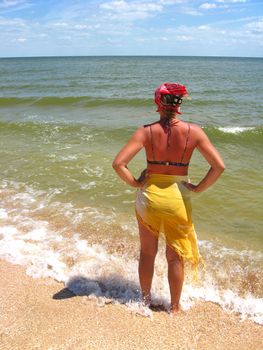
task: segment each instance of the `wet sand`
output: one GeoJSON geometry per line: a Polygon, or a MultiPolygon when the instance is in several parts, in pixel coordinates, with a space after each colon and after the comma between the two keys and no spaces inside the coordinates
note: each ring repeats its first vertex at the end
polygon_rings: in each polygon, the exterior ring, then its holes
{"type": "Polygon", "coordinates": [[[38,349],[57,350],[68,349],[72,350],[115,349],[146,349],[164,350],[168,349],[193,350],[224,350],[262,350],[263,327],[249,320],[241,321],[239,316],[225,312],[217,305],[206,302],[199,303],[190,310],[173,317],[163,311],[153,312],[152,318],[142,316],[128,310],[127,306],[108,304],[100,308],[97,302],[86,297],[76,296],[64,288],[63,284],[50,279],[34,279],[26,275],[23,267],[0,260],[0,350],[25,350],[38,349]]]}

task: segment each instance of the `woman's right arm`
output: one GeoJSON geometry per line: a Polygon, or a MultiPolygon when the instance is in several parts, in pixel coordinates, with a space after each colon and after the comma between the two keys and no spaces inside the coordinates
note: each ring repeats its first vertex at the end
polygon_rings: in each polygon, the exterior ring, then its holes
{"type": "Polygon", "coordinates": [[[205,176],[199,183],[197,186],[191,183],[184,182],[184,184],[190,191],[197,192],[203,192],[208,188],[215,183],[225,169],[224,163],[219,153],[216,149],[211,142],[208,137],[201,128],[197,127],[196,131],[197,135],[197,140],[196,147],[210,165],[210,169],[205,176]]]}
{"type": "Polygon", "coordinates": [[[136,187],[142,187],[145,180],[147,176],[146,170],[142,172],[138,180],[136,180],[128,168],[128,164],[133,157],[144,147],[145,140],[145,136],[144,127],[140,127],[134,134],[128,142],[124,146],[117,155],[114,160],[112,165],[114,169],[121,179],[131,186],[136,187]]]}

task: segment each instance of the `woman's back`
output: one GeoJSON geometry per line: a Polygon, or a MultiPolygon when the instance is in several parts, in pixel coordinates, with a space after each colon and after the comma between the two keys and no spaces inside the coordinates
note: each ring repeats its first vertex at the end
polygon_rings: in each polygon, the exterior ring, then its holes
{"type": "Polygon", "coordinates": [[[175,123],[171,123],[169,127],[160,121],[152,124],[144,126],[145,138],[145,146],[149,173],[177,175],[187,175],[189,162],[194,149],[197,143],[197,129],[195,125],[181,121],[177,119],[175,123]]]}

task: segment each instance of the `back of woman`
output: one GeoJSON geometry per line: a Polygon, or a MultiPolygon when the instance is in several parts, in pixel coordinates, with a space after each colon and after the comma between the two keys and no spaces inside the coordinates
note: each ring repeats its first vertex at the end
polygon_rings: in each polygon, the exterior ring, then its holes
{"type": "Polygon", "coordinates": [[[156,123],[150,124],[145,126],[145,147],[147,159],[147,166],[149,173],[167,174],[176,175],[187,175],[188,171],[188,168],[192,154],[197,144],[197,135],[196,126],[192,124],[177,120],[176,122],[170,123],[169,128],[163,123],[161,121],[156,123]]]}
{"type": "Polygon", "coordinates": [[[168,277],[171,299],[171,313],[176,314],[180,309],[179,304],[184,278],[184,261],[188,260],[192,265],[195,275],[201,258],[198,248],[197,239],[192,219],[191,192],[203,192],[215,182],[224,170],[224,164],[219,154],[201,128],[194,124],[187,123],[180,120],[180,106],[184,97],[189,96],[185,86],[175,83],[164,83],[155,90],[155,101],[160,118],[157,122],[140,127],[118,154],[113,162],[113,166],[118,175],[128,184],[138,188],[136,199],[135,209],[139,227],[140,243],[139,276],[143,300],[146,305],[151,305],[151,287],[154,270],[154,263],[158,247],[158,240],[160,232],[164,233],[166,241],[166,257],[168,264],[168,277]],[[196,148],[209,163],[210,168],[201,181],[196,185],[191,183],[188,177],[188,171],[191,155],[196,148]],[[147,167],[136,180],[127,166],[130,160],[144,147],[146,151],[147,167]]]}

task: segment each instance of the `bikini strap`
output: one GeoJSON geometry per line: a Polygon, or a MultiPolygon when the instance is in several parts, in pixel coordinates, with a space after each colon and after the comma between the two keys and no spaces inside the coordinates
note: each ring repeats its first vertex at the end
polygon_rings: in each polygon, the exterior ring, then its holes
{"type": "Polygon", "coordinates": [[[148,129],[149,127],[149,133],[150,131],[149,137],[151,145],[151,149],[152,155],[153,160],[155,161],[155,157],[153,143],[153,137],[152,130],[151,126],[160,122],[158,120],[157,122],[149,124],[147,124],[143,125],[145,129],[146,128],[148,129]]]}
{"type": "Polygon", "coordinates": [[[153,138],[151,125],[149,126],[150,128],[150,136],[151,148],[153,160],[155,161],[154,149],[153,144],[153,138]]]}
{"type": "Polygon", "coordinates": [[[190,129],[190,125],[188,122],[188,129],[186,139],[185,145],[182,155],[180,164],[181,163],[183,163],[183,161],[187,147],[189,139],[190,129]]]}

